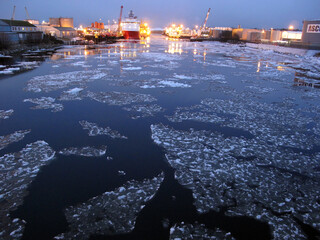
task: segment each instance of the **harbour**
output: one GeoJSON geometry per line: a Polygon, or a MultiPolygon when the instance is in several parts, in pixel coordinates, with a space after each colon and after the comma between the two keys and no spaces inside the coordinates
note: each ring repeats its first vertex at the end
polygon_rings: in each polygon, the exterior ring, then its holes
{"type": "MultiPolygon", "coordinates": [[[[153,32],[151,22],[136,19],[133,13],[129,19],[121,13],[115,24],[127,31],[131,28],[136,33],[126,33],[120,36],[117,28],[106,38],[95,43],[95,30],[107,35],[108,30],[98,21],[80,30],[91,35],[93,43],[58,44],[51,47],[23,51],[0,63],[6,66],[0,68],[0,199],[0,239],[7,239],[169,239],[317,239],[320,235],[319,201],[320,175],[319,72],[320,66],[319,51],[315,49],[286,47],[267,43],[254,43],[246,41],[190,41],[187,33],[175,37],[153,32]]],[[[174,25],[184,30],[182,24],[174,25]]],[[[211,15],[204,16],[209,21],[211,15]]]]}

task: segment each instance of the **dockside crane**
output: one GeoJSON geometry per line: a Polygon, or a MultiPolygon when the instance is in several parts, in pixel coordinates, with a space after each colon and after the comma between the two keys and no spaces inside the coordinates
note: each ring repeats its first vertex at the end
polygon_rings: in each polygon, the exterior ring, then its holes
{"type": "Polygon", "coordinates": [[[26,16],[27,14],[27,20],[30,20],[30,18],[29,14],[27,10],[27,7],[25,5],[26,16]]]}
{"type": "Polygon", "coordinates": [[[121,6],[120,14],[118,26],[118,36],[120,36],[121,30],[121,26],[122,16],[123,10],[123,6],[121,6]]]}
{"type": "Polygon", "coordinates": [[[14,4],[13,12],[11,20],[14,20],[15,16],[15,14],[16,6],[14,4]]]}
{"type": "Polygon", "coordinates": [[[211,9],[210,7],[208,11],[203,25],[200,29],[200,30],[204,30],[206,26],[207,22],[211,9]]]}

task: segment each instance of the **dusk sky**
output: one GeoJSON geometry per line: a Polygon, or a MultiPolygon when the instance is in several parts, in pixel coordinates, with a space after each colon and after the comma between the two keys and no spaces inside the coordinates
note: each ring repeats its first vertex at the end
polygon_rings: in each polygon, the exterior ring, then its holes
{"type": "Polygon", "coordinates": [[[320,18],[320,0],[223,0],[161,0],[157,1],[153,0],[89,0],[85,1],[75,0],[0,0],[0,18],[11,18],[14,4],[16,8],[15,19],[26,19],[25,6],[27,7],[29,14],[32,19],[44,20],[48,21],[49,17],[74,17],[75,28],[81,24],[85,26],[92,22],[101,20],[106,23],[110,20],[119,18],[120,6],[124,5],[124,17],[132,9],[139,19],[147,20],[152,27],[164,27],[173,22],[183,24],[187,26],[192,27],[203,23],[208,7],[212,9],[208,22],[208,26],[213,27],[236,27],[239,23],[242,27],[249,28],[286,28],[291,24],[298,28],[302,29],[302,22],[304,19],[312,20],[320,18]]]}

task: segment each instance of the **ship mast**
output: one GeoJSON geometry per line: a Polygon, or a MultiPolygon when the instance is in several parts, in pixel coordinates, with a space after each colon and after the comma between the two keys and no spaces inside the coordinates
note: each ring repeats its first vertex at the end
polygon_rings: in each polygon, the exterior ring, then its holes
{"type": "Polygon", "coordinates": [[[118,26],[118,35],[120,35],[121,29],[122,14],[123,10],[123,6],[121,6],[120,14],[118,26]]]}

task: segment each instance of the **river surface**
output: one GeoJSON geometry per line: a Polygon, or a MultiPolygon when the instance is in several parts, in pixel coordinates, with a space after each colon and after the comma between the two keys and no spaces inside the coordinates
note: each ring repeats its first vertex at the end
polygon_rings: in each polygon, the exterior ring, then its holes
{"type": "Polygon", "coordinates": [[[1,181],[0,196],[1,220],[0,238],[7,239],[201,239],[317,239],[320,229],[320,91],[317,87],[320,81],[320,58],[281,53],[277,51],[257,49],[245,45],[214,42],[193,42],[170,40],[158,35],[152,35],[150,39],[91,46],[68,46],[58,50],[37,68],[14,75],[0,75],[0,161],[1,181]]]}

